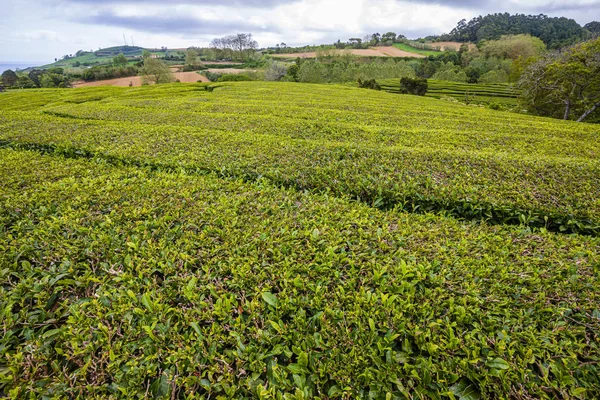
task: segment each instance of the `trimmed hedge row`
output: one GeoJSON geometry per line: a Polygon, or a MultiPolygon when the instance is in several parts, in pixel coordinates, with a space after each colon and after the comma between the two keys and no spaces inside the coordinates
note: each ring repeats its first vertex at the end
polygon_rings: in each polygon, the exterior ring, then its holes
{"type": "Polygon", "coordinates": [[[384,212],[340,198],[275,188],[262,179],[252,184],[218,178],[214,173],[204,176],[107,165],[103,159],[79,160],[5,149],[0,151],[0,325],[1,393],[14,398],[59,397],[259,398],[452,398],[473,399],[506,396],[526,398],[594,398],[600,395],[600,291],[600,238],[532,232],[527,229],[461,223],[442,216],[384,212]]]}
{"type": "MultiPolygon", "coordinates": [[[[428,91],[426,96],[434,98],[440,98],[444,96],[451,97],[464,102],[467,92],[471,102],[479,104],[486,104],[492,102],[496,102],[511,106],[518,106],[518,91],[506,84],[474,84],[433,80],[428,80],[428,91]]],[[[399,79],[387,79],[378,81],[384,91],[394,93],[400,93],[400,84],[399,79]]]]}
{"type": "MultiPolygon", "coordinates": [[[[42,147],[67,154],[85,153],[139,165],[217,173],[249,180],[268,178],[273,183],[302,190],[328,191],[336,195],[349,196],[383,209],[398,207],[418,213],[438,210],[465,219],[487,220],[493,223],[523,224],[552,230],[596,235],[600,231],[600,163],[596,127],[516,117],[514,123],[487,122],[486,113],[471,113],[470,107],[451,107],[442,117],[423,122],[431,128],[409,126],[401,128],[400,117],[391,118],[390,127],[385,127],[382,114],[372,114],[364,124],[350,123],[367,114],[364,110],[349,112],[344,122],[341,102],[359,95],[365,99],[361,107],[375,109],[375,99],[391,99],[398,107],[405,105],[408,115],[423,101],[431,107],[430,113],[446,111],[438,102],[419,98],[416,105],[404,98],[375,94],[375,97],[357,90],[327,88],[316,98],[323,100],[324,111],[313,105],[291,117],[285,103],[287,97],[298,97],[306,85],[286,85],[284,89],[262,83],[243,83],[221,87],[213,93],[189,90],[197,85],[177,85],[168,89],[117,91],[118,96],[105,97],[97,102],[69,99],[69,105],[50,104],[42,110],[55,115],[40,115],[38,112],[6,112],[0,117],[0,139],[14,146],[42,147]],[[527,136],[518,131],[534,121],[540,128],[527,136]],[[172,101],[173,91],[177,86],[182,86],[181,98],[172,101]],[[440,120],[455,121],[451,128],[443,129],[440,120]],[[463,116],[457,121],[452,112],[463,116]],[[262,115],[253,111],[264,108],[262,115]]],[[[509,118],[511,114],[491,113],[509,118]]]]}

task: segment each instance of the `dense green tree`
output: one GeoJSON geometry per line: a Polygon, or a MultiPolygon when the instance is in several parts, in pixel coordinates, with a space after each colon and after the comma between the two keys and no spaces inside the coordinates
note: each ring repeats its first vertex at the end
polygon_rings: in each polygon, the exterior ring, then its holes
{"type": "Polygon", "coordinates": [[[479,82],[488,84],[495,83],[507,83],[509,79],[509,75],[505,71],[501,69],[496,69],[498,70],[493,70],[486,73],[480,77],[479,82]]]}
{"type": "Polygon", "coordinates": [[[477,42],[483,40],[497,40],[503,35],[529,34],[539,38],[550,48],[556,48],[566,45],[573,44],[585,38],[587,32],[576,21],[566,18],[549,17],[545,15],[532,15],[501,13],[479,16],[467,21],[462,19],[450,33],[440,37],[441,40],[449,40],[465,42],[477,42]]]}
{"type": "Polygon", "coordinates": [[[37,87],[41,87],[41,80],[40,82],[41,77],[44,72],[43,70],[38,69],[34,69],[30,71],[28,75],[29,77],[34,83],[37,87]]]}
{"type": "Polygon", "coordinates": [[[199,64],[198,53],[193,49],[187,49],[185,56],[185,65],[190,66],[196,66],[199,64]]]}
{"type": "Polygon", "coordinates": [[[11,87],[16,85],[17,83],[18,78],[15,72],[9,69],[2,73],[2,82],[4,86],[11,87]]]}
{"type": "Polygon", "coordinates": [[[503,35],[499,40],[487,41],[482,45],[482,52],[487,57],[495,57],[503,59],[510,59],[515,60],[521,57],[525,59],[538,56],[546,50],[546,46],[542,40],[528,34],[521,34],[517,35],[503,35]]]}
{"type": "Polygon", "coordinates": [[[299,65],[300,64],[296,63],[289,66],[287,71],[287,75],[291,81],[298,81],[298,77],[299,65]]]}
{"type": "Polygon", "coordinates": [[[571,47],[560,53],[551,53],[526,68],[521,77],[519,84],[525,105],[533,112],[543,115],[583,121],[600,107],[600,37],[571,47]]]}
{"type": "Polygon", "coordinates": [[[16,86],[23,89],[33,88],[37,87],[35,83],[27,76],[18,76],[18,78],[16,86]]]}
{"type": "MultiPolygon", "coordinates": [[[[70,86],[69,80],[65,75],[53,72],[46,71],[40,78],[41,87],[46,88],[65,88],[70,86]]],[[[61,70],[60,68],[55,70],[61,70]]]]}
{"type": "Polygon", "coordinates": [[[276,61],[271,60],[268,64],[265,70],[265,77],[264,75],[266,81],[279,81],[283,79],[287,75],[288,71],[287,67],[284,63],[276,61]]]}
{"type": "Polygon", "coordinates": [[[428,83],[426,79],[416,78],[403,77],[400,81],[400,92],[404,94],[409,94],[423,96],[427,93],[428,87],[428,83]]]}
{"type": "Polygon", "coordinates": [[[396,41],[397,40],[397,36],[396,33],[392,32],[387,32],[381,36],[381,40],[387,44],[390,44],[396,41]]]}
{"type": "Polygon", "coordinates": [[[592,33],[600,33],[600,22],[596,21],[592,21],[584,26],[584,30],[585,29],[592,33]]]}
{"type": "Polygon", "coordinates": [[[467,77],[467,82],[470,83],[478,83],[481,74],[480,70],[471,66],[470,66],[465,69],[465,73],[467,77]]]}
{"type": "Polygon", "coordinates": [[[118,54],[120,55],[114,57],[113,60],[113,64],[116,66],[125,66],[128,64],[128,60],[126,56],[122,53],[118,54]]]}
{"type": "Polygon", "coordinates": [[[167,64],[162,61],[158,59],[152,58],[144,58],[144,63],[141,71],[142,77],[142,82],[146,84],[152,83],[157,84],[174,82],[175,78],[169,68],[167,64]]]}
{"type": "Polygon", "coordinates": [[[258,43],[253,39],[253,35],[250,33],[239,33],[237,34],[228,36],[221,38],[216,38],[212,40],[210,46],[214,49],[218,56],[218,58],[233,59],[246,60],[250,60],[258,47],[258,43]]]}
{"type": "Polygon", "coordinates": [[[432,79],[437,80],[459,82],[467,82],[467,76],[465,72],[459,67],[449,62],[442,65],[438,71],[432,76],[432,79]]]}

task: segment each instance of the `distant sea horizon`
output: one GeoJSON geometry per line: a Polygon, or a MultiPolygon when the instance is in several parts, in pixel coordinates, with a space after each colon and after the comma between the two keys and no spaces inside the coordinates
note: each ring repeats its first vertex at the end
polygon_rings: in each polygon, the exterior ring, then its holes
{"type": "Polygon", "coordinates": [[[0,74],[9,69],[15,71],[18,69],[21,70],[26,68],[45,65],[50,62],[40,61],[0,61],[0,74]]]}

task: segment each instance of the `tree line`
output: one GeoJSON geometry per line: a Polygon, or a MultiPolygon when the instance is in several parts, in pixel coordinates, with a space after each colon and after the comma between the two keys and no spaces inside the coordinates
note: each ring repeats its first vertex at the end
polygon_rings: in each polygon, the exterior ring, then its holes
{"type": "Polygon", "coordinates": [[[238,34],[226,36],[221,38],[216,38],[211,41],[210,46],[216,53],[215,55],[217,59],[223,59],[238,60],[242,61],[250,59],[253,54],[258,48],[258,44],[251,33],[238,33],[238,34]]]}
{"type": "Polygon", "coordinates": [[[543,14],[535,15],[496,13],[483,16],[478,16],[468,21],[464,19],[458,22],[457,26],[448,34],[441,35],[438,39],[442,41],[477,42],[484,40],[495,40],[504,35],[528,34],[540,38],[549,48],[554,49],[574,44],[583,40],[591,38],[596,33],[600,31],[600,23],[594,21],[582,27],[575,20],[562,17],[549,17],[543,14]]]}

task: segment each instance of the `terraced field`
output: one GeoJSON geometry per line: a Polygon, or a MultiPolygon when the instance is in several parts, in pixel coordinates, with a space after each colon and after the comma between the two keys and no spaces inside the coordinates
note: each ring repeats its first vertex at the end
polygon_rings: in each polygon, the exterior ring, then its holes
{"type": "MultiPolygon", "coordinates": [[[[466,83],[428,80],[428,92],[426,96],[439,99],[445,97],[453,98],[459,101],[487,105],[491,103],[496,103],[506,107],[513,108],[518,106],[518,91],[508,84],[470,84],[466,83]]],[[[382,89],[391,93],[399,93],[400,86],[399,79],[387,79],[378,81],[381,85],[382,89]]]]}
{"type": "Polygon", "coordinates": [[[600,133],[597,126],[537,118],[470,107],[429,99],[339,86],[253,82],[215,84],[175,84],[136,88],[97,88],[12,92],[0,96],[0,314],[4,334],[0,341],[0,393],[13,398],[41,397],[282,398],[593,398],[600,395],[600,238],[600,133]]]}

